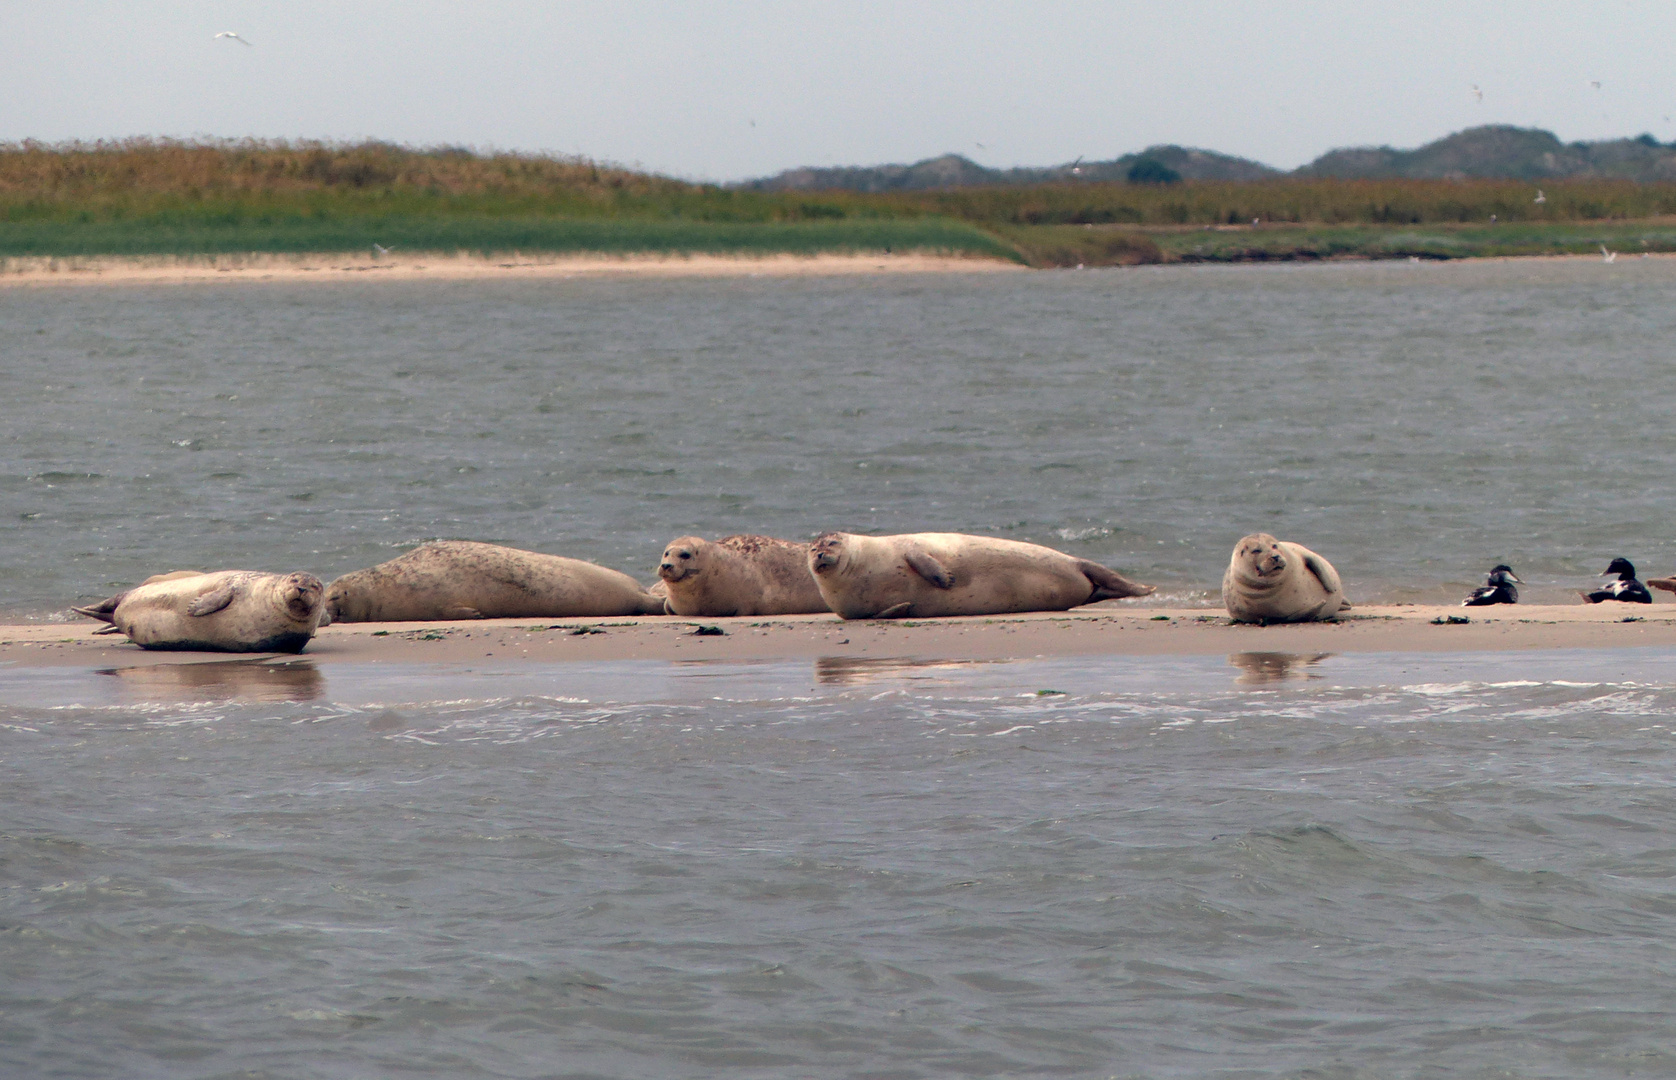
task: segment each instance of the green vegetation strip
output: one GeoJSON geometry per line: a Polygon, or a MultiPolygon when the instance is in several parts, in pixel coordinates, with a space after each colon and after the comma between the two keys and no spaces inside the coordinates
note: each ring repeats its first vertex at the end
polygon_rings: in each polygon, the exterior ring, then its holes
{"type": "Polygon", "coordinates": [[[1493,225],[1392,227],[1284,225],[1235,231],[1183,230],[1147,234],[1158,246],[1163,261],[1225,262],[1341,258],[1417,258],[1430,259],[1576,254],[1600,255],[1602,247],[1623,257],[1676,250],[1676,221],[1650,222],[1588,222],[1493,225]]]}
{"type": "Polygon", "coordinates": [[[194,220],[174,216],[164,219],[0,222],[0,257],[62,257],[108,255],[192,255],[371,251],[374,243],[400,252],[689,253],[756,255],[783,253],[809,255],[826,252],[937,252],[1019,259],[1013,248],[972,224],[934,219],[759,223],[621,220],[574,220],[534,217],[373,217],[194,220]]]}

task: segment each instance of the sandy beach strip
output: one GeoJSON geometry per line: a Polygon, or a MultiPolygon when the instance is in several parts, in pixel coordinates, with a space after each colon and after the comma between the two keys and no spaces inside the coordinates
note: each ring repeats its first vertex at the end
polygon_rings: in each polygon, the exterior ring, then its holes
{"type": "Polygon", "coordinates": [[[976,273],[1026,270],[1022,265],[993,258],[922,253],[782,254],[760,256],[711,254],[516,254],[486,255],[464,253],[397,253],[375,259],[370,253],[308,254],[249,254],[202,256],[104,256],[0,259],[0,288],[88,285],[157,285],[236,281],[283,282],[370,280],[394,281],[630,277],[789,277],[908,273],[976,273]]]}
{"type": "MultiPolygon", "coordinates": [[[[1676,647],[1676,605],[1519,606],[1485,609],[1404,605],[1360,608],[1338,623],[1260,627],[1231,624],[1223,613],[1210,609],[1126,608],[1108,603],[1071,612],[916,620],[845,622],[832,615],[691,619],[676,617],[341,624],[322,629],[302,655],[322,662],[462,665],[486,661],[543,663],[634,660],[739,662],[800,659],[907,660],[995,660],[1089,656],[1400,653],[1676,647]],[[1433,621],[1452,617],[1470,619],[1465,624],[1433,621]],[[699,627],[720,629],[721,633],[697,634],[699,627]]],[[[98,623],[52,623],[0,626],[0,679],[7,668],[50,666],[100,667],[226,661],[229,653],[146,652],[119,635],[93,636],[98,623]]]]}

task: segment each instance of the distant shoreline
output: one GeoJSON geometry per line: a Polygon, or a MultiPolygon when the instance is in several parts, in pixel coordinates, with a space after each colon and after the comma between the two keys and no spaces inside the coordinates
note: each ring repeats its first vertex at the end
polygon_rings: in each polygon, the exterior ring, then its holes
{"type": "Polygon", "coordinates": [[[649,252],[640,254],[534,254],[406,253],[377,258],[362,253],[37,257],[0,259],[0,288],[90,285],[157,285],[217,282],[316,282],[579,278],[584,277],[668,277],[829,276],[865,274],[961,272],[972,273],[1024,270],[1021,264],[996,258],[916,252],[899,253],[718,255],[649,252]]]}
{"type": "MultiPolygon", "coordinates": [[[[908,252],[725,255],[652,252],[629,254],[527,254],[423,253],[370,257],[364,254],[323,252],[310,254],[264,253],[187,256],[146,255],[122,256],[28,257],[0,259],[0,289],[97,285],[176,285],[237,282],[286,282],[522,280],[585,278],[821,277],[888,274],[1017,272],[1032,269],[1015,261],[981,256],[908,252]]],[[[1348,251],[1324,255],[1260,255],[1244,258],[1171,258],[1166,265],[1240,265],[1286,263],[1401,262],[1402,258],[1348,251]]],[[[1601,261],[1600,255],[1571,253],[1521,254],[1486,253],[1427,259],[1432,262],[1541,261],[1601,261]]],[[[1624,259],[1669,258],[1672,251],[1622,252],[1624,259]]]]}

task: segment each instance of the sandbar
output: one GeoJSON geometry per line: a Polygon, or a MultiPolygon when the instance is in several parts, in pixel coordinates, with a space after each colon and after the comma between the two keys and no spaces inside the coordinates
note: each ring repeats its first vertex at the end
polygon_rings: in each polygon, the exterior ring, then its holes
{"type": "Polygon", "coordinates": [[[103,256],[0,259],[0,288],[82,285],[157,285],[217,282],[339,282],[351,280],[415,281],[422,280],[508,280],[618,277],[791,277],[910,273],[976,273],[1024,270],[1023,265],[994,258],[914,252],[896,253],[731,255],[719,254],[552,254],[394,253],[377,259],[368,253],[310,254],[236,254],[205,256],[103,256]]]}
{"type": "MultiPolygon", "coordinates": [[[[1128,607],[1112,602],[1069,612],[891,621],[843,621],[832,615],[724,618],[509,619],[455,622],[341,624],[323,628],[302,655],[324,662],[461,665],[484,661],[548,663],[637,660],[746,662],[762,660],[996,660],[1098,656],[1390,653],[1461,653],[1499,651],[1676,647],[1676,605],[1520,605],[1490,609],[1416,605],[1374,606],[1356,609],[1338,622],[1260,627],[1232,624],[1220,610],[1128,607]]],[[[119,635],[93,636],[98,623],[0,625],[0,682],[8,668],[51,666],[98,667],[226,661],[228,653],[146,652],[119,635]]]]}

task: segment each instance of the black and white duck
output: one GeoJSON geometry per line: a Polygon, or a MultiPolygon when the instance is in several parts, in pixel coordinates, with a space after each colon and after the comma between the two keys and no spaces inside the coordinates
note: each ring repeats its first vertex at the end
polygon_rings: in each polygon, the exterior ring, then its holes
{"type": "Polygon", "coordinates": [[[1516,604],[1518,600],[1518,592],[1515,585],[1522,582],[1506,564],[1498,564],[1490,571],[1485,585],[1476,589],[1462,602],[1462,606],[1485,606],[1499,604],[1516,604]]]}
{"type": "Polygon", "coordinates": [[[1652,597],[1645,585],[1636,579],[1635,567],[1626,558],[1618,557],[1613,560],[1603,575],[1619,574],[1618,580],[1594,591],[1581,594],[1587,603],[1597,603],[1605,601],[1615,601],[1651,604],[1652,597]]]}

